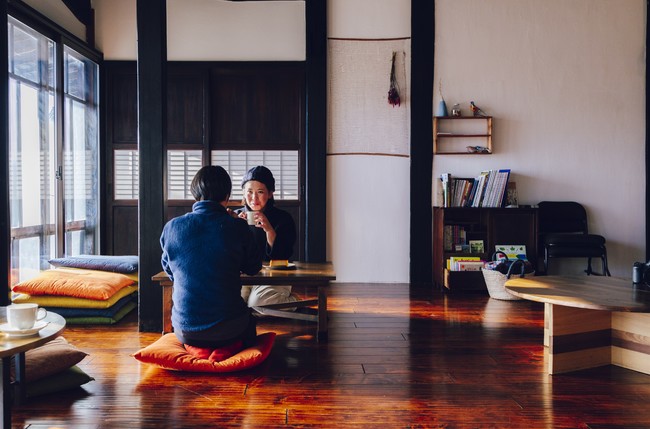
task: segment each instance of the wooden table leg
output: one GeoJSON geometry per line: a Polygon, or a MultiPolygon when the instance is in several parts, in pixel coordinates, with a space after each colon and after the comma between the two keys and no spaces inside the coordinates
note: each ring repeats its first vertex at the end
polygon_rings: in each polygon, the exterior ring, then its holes
{"type": "Polygon", "coordinates": [[[173,286],[170,284],[161,283],[162,288],[163,292],[162,318],[163,334],[169,333],[173,331],[171,320],[172,298],[173,286]]]}
{"type": "Polygon", "coordinates": [[[318,286],[318,310],[317,333],[317,340],[319,341],[323,340],[323,341],[327,340],[328,336],[328,325],[327,302],[327,286],[318,286]]]}
{"type": "Polygon", "coordinates": [[[546,308],[545,317],[548,323],[548,374],[555,374],[607,365],[611,363],[611,312],[598,310],[585,309],[548,304],[546,308]]]}
{"type": "Polygon", "coordinates": [[[25,352],[15,355],[15,386],[14,390],[15,396],[15,404],[20,405],[26,398],[25,357],[25,352]]]}

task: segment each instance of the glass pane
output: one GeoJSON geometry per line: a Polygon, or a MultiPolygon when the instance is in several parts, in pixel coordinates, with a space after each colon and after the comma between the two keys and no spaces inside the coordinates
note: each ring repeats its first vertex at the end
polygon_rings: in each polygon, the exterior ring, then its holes
{"type": "Polygon", "coordinates": [[[276,189],[273,197],[278,200],[298,200],[299,190],[299,174],[298,151],[236,151],[215,150],[211,151],[211,164],[221,166],[227,170],[231,177],[233,184],[231,200],[240,201],[243,197],[241,186],[241,180],[248,169],[258,165],[264,165],[272,171],[276,182],[276,189]]]}
{"type": "Polygon", "coordinates": [[[168,179],[167,198],[171,200],[175,199],[184,200],[193,198],[190,191],[190,185],[193,178],[196,173],[202,166],[202,152],[198,150],[187,151],[175,150],[168,151],[167,164],[168,179]]]}
{"type": "Polygon", "coordinates": [[[83,254],[92,254],[92,252],[86,251],[85,246],[86,240],[84,231],[79,230],[79,231],[66,232],[66,255],[71,255],[71,256],[83,254]]]}
{"type": "Polygon", "coordinates": [[[92,254],[98,252],[99,226],[99,177],[96,173],[99,169],[98,147],[99,143],[97,96],[96,84],[97,80],[98,66],[70,48],[64,46],[66,88],[64,109],[65,113],[64,136],[64,163],[63,167],[65,228],[66,232],[65,255],[92,254]]]}
{"type": "Polygon", "coordinates": [[[47,260],[54,256],[56,226],[56,136],[55,129],[56,121],[55,98],[56,90],[49,84],[55,82],[54,43],[15,20],[10,19],[9,33],[10,55],[9,88],[9,131],[10,216],[12,239],[11,267],[14,279],[31,277],[41,269],[48,267],[47,260]]]}
{"type": "Polygon", "coordinates": [[[85,68],[84,62],[72,55],[69,50],[66,50],[65,55],[65,74],[66,94],[76,97],[82,100],[86,100],[85,93],[86,89],[85,68]]]}
{"type": "Polygon", "coordinates": [[[15,271],[17,274],[17,278],[13,279],[15,282],[24,281],[37,276],[41,269],[41,262],[39,257],[40,253],[40,243],[41,241],[39,237],[34,237],[30,238],[22,239],[16,241],[16,253],[12,252],[18,257],[13,260],[17,264],[12,263],[12,267],[20,267],[20,269],[15,271]]]}
{"type": "Polygon", "coordinates": [[[125,200],[138,199],[139,190],[138,175],[139,164],[138,163],[138,150],[114,150],[114,194],[116,200],[125,200]]]}
{"type": "Polygon", "coordinates": [[[31,34],[27,28],[14,25],[17,21],[9,19],[9,35],[12,48],[10,52],[10,71],[18,76],[36,83],[40,83],[39,74],[39,41],[37,37],[31,34]]]}

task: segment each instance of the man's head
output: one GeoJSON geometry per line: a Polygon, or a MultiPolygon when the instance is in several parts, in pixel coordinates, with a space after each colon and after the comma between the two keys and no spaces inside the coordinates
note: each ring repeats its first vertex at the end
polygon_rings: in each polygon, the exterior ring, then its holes
{"type": "Polygon", "coordinates": [[[207,200],[222,202],[228,199],[231,191],[232,183],[230,177],[224,168],[217,166],[204,166],[195,175],[190,186],[190,190],[196,201],[207,200]]]}

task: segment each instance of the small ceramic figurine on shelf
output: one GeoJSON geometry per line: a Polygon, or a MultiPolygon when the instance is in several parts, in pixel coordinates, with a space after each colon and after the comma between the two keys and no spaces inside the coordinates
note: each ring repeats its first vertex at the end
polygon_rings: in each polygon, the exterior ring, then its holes
{"type": "Polygon", "coordinates": [[[475,116],[488,116],[487,114],[474,103],[474,101],[471,101],[470,104],[470,109],[472,112],[474,117],[475,116]]]}
{"type": "Polygon", "coordinates": [[[460,104],[457,103],[453,105],[452,110],[452,116],[455,117],[460,117],[462,114],[460,107],[460,104]]]}

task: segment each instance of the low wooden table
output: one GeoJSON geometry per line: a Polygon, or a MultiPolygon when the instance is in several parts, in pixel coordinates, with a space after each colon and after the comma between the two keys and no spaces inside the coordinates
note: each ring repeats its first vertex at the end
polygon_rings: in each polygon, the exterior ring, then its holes
{"type": "Polygon", "coordinates": [[[522,298],[545,303],[544,345],[548,348],[548,374],[555,374],[611,364],[650,374],[650,290],[645,286],[636,287],[630,280],[611,277],[593,276],[538,276],[523,278],[512,278],[506,282],[505,287],[511,293],[522,298]]]}
{"type": "MultiPolygon", "coordinates": [[[[50,323],[33,336],[23,337],[10,336],[0,332],[0,354],[2,370],[1,372],[2,382],[0,385],[0,395],[2,403],[2,407],[0,411],[2,413],[1,420],[4,428],[11,428],[11,409],[15,395],[16,401],[22,401],[25,397],[25,385],[24,381],[25,369],[25,352],[43,345],[60,335],[65,328],[66,322],[62,316],[49,311],[44,320],[50,323]],[[15,389],[13,393],[10,377],[11,357],[16,355],[15,364],[15,389]]],[[[6,307],[0,307],[0,323],[6,323],[6,307]]]]}
{"type": "MultiPolygon", "coordinates": [[[[327,316],[327,288],[330,282],[337,279],[331,262],[317,263],[295,262],[297,268],[293,270],[270,269],[264,268],[257,274],[252,276],[242,274],[241,281],[243,286],[269,285],[288,285],[298,287],[316,288],[316,298],[281,304],[263,305],[265,315],[294,319],[313,321],[317,322],[317,340],[326,340],[328,331],[327,316]],[[317,305],[317,314],[307,314],[296,311],[287,311],[286,308],[307,307],[317,305]]],[[[171,317],[173,283],[164,271],[152,276],[153,281],[158,282],[163,288],[163,333],[172,332],[171,317]]]]}

